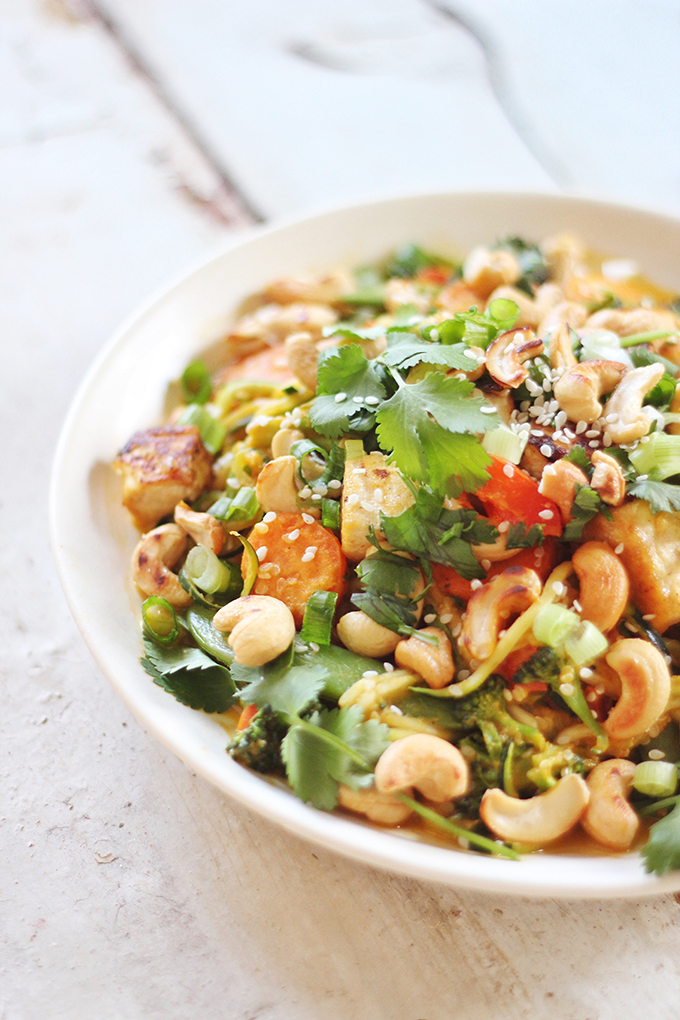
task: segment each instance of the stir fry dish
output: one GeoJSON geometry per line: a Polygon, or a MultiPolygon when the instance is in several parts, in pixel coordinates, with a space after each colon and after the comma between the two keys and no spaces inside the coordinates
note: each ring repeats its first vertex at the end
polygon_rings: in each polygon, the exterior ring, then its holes
{"type": "Polygon", "coordinates": [[[640,847],[647,871],[661,874],[680,867],[680,390],[680,305],[676,296],[643,279],[630,259],[598,257],[567,233],[537,244],[514,237],[472,250],[460,265],[409,243],[377,266],[275,280],[255,297],[225,339],[225,367],[212,372],[198,359],[181,376],[183,399],[166,424],[135,433],[114,462],[123,482],[123,501],[142,535],[132,557],[133,579],[142,593],[143,666],[152,679],[186,706],[217,715],[229,735],[226,750],[235,762],[288,785],[304,802],[461,849],[516,859],[538,849],[619,853],[640,847]]]}

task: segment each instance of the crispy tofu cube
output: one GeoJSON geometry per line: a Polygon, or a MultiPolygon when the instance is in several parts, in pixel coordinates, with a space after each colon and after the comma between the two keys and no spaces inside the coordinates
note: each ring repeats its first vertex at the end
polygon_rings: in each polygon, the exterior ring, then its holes
{"type": "Polygon", "coordinates": [[[202,444],[198,427],[191,425],[176,425],[145,430],[135,433],[114,461],[114,468],[123,478],[123,503],[130,512],[137,527],[144,532],[151,529],[165,516],[171,513],[180,500],[190,501],[196,499],[209,482],[212,474],[212,457],[202,444]]]}
{"type": "Polygon", "coordinates": [[[584,535],[587,539],[606,541],[614,550],[623,547],[618,554],[629,575],[632,601],[643,614],[654,614],[651,624],[660,634],[680,621],[680,513],[653,513],[645,500],[634,500],[619,507],[611,508],[612,520],[608,522],[601,513],[586,525],[584,535]]]}
{"type": "Polygon", "coordinates": [[[384,537],[380,524],[380,512],[391,517],[397,516],[414,503],[413,495],[403,481],[396,467],[390,464],[382,453],[376,452],[345,462],[342,503],[341,540],[343,552],[350,562],[360,562],[371,547],[368,539],[370,525],[374,527],[376,536],[383,541],[384,537]]]}

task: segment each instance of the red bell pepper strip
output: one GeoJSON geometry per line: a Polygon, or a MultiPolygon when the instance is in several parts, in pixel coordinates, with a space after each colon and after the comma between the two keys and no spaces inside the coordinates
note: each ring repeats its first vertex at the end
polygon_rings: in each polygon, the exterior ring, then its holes
{"type": "Polygon", "coordinates": [[[524,523],[527,528],[537,524],[542,526],[544,535],[559,537],[563,531],[559,509],[556,503],[539,493],[538,483],[523,470],[507,461],[497,457],[491,457],[492,462],[489,468],[490,480],[478,489],[474,495],[481,503],[490,522],[497,526],[506,520],[511,524],[524,523]]]}

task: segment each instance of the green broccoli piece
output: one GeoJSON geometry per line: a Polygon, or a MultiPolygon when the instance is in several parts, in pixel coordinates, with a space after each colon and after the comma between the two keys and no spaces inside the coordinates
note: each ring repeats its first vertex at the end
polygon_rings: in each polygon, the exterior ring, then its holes
{"type": "Polygon", "coordinates": [[[560,673],[566,661],[556,653],[554,649],[548,646],[540,647],[534,655],[518,669],[512,678],[513,683],[528,683],[537,681],[547,683],[549,687],[556,688],[559,684],[560,673]]]}
{"type": "Polygon", "coordinates": [[[236,733],[226,748],[228,754],[240,764],[259,772],[286,774],[281,755],[281,743],[288,730],[287,724],[283,722],[278,714],[267,704],[260,709],[245,729],[236,733]]]}
{"type": "Polygon", "coordinates": [[[526,292],[529,296],[533,297],[534,288],[545,282],[549,277],[549,268],[544,255],[539,247],[518,237],[508,237],[498,242],[498,248],[508,251],[516,257],[522,274],[519,280],[515,282],[516,287],[526,292]]]}
{"type": "Polygon", "coordinates": [[[503,678],[493,673],[480,688],[461,698],[447,700],[446,705],[453,728],[464,733],[479,729],[487,745],[493,747],[498,740],[497,751],[508,738],[524,739],[543,747],[544,740],[538,729],[520,723],[508,713],[505,695],[506,686],[503,678]]]}

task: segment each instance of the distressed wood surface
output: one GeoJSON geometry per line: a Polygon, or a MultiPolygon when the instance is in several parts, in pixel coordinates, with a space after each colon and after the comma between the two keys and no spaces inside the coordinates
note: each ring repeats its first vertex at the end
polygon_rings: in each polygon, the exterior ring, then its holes
{"type": "MultiPolygon", "coordinates": [[[[623,159],[625,124],[603,104],[577,127],[596,46],[615,6],[619,23],[607,65],[623,95],[646,38],[668,47],[674,4],[537,5],[532,2],[446,5],[474,24],[472,33],[428,3],[249,3],[107,0],[105,7],[83,2],[0,0],[0,290],[3,312],[3,457],[0,643],[0,706],[0,1020],[97,1018],[241,1020],[436,1020],[502,1017],[508,1020],[631,1020],[652,1009],[660,1020],[677,1016],[680,1000],[680,907],[672,895],[644,901],[556,902],[466,893],[383,873],[310,846],[233,804],[190,772],[143,731],[101,677],[70,618],[51,563],[44,517],[49,467],[60,422],[86,367],[121,318],[152,289],[255,217],[390,188],[485,185],[544,188],[578,184],[677,208],[680,162],[667,114],[650,102],[648,81],[635,114],[665,145],[646,178],[637,152],[623,159]],[[582,46],[579,89],[559,89],[558,62],[544,56],[569,34],[582,46]],[[606,160],[593,126],[606,118],[617,159],[606,160]],[[540,89],[521,73],[528,53],[541,64],[540,89]],[[499,56],[492,77],[483,32],[490,33],[499,56]],[[555,153],[571,176],[556,172],[555,153]]],[[[668,90],[678,70],[665,62],[668,90]]],[[[653,64],[642,65],[661,86],[653,64]]]]}

